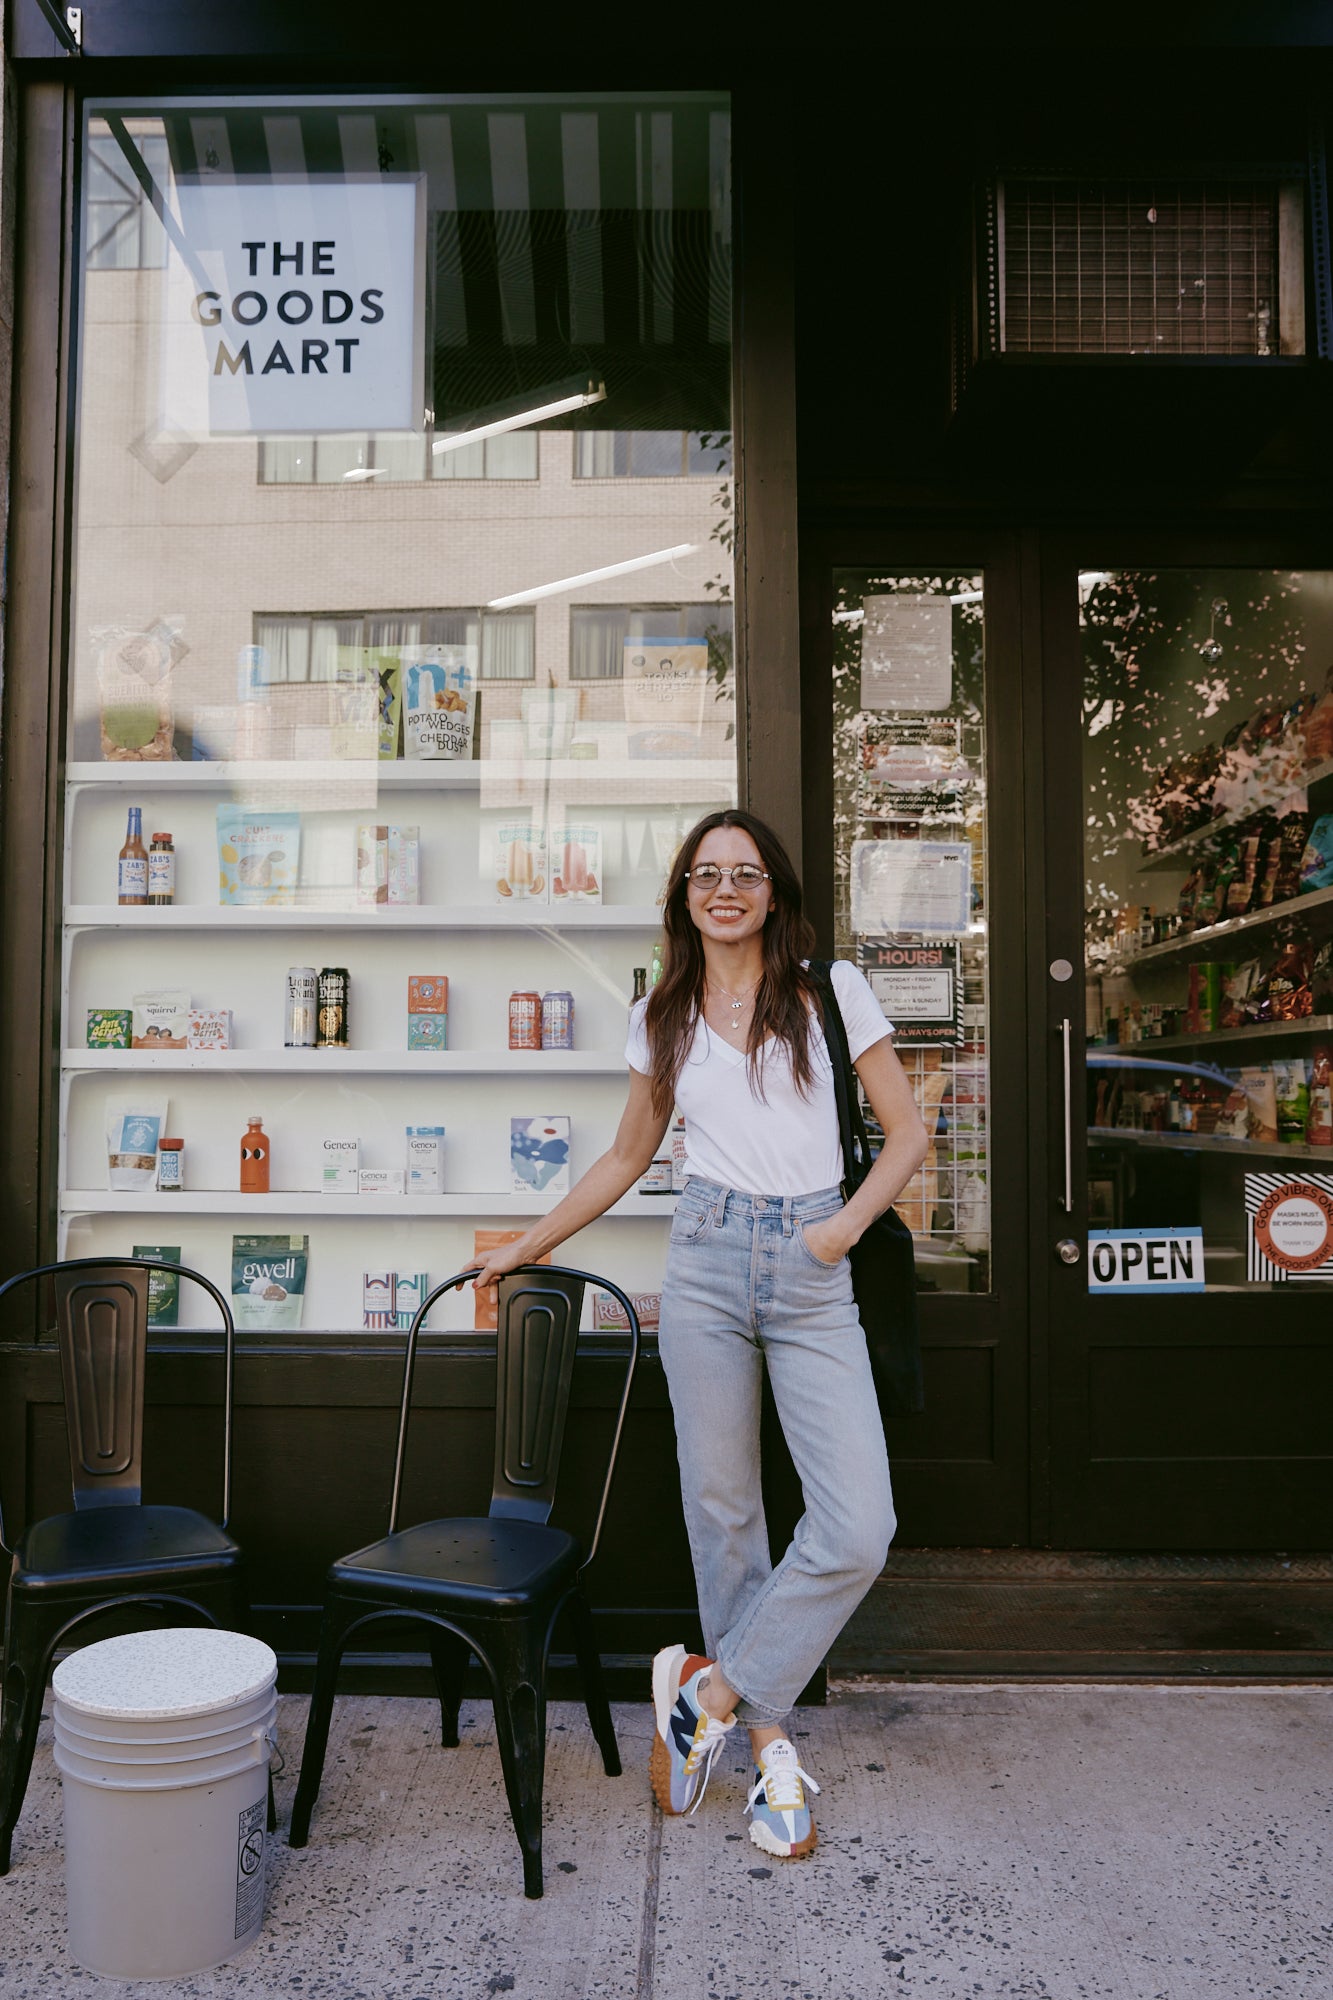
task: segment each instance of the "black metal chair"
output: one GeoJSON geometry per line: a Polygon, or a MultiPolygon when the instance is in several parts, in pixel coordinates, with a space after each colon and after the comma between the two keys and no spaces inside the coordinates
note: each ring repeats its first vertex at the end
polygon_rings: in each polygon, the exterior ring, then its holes
{"type": "Polygon", "coordinates": [[[639,1322],[629,1298],[609,1281],[565,1267],[524,1266],[499,1282],[495,1451],[492,1496],[486,1517],[429,1520],[400,1530],[398,1516],[418,1335],[434,1301],[476,1275],[469,1269],[435,1288],[416,1313],[408,1334],[388,1530],[384,1539],[334,1562],[329,1572],[316,1675],[289,1838],[290,1847],[304,1847],[322,1776],[339,1662],[351,1634],[371,1620],[389,1617],[426,1621],[441,1712],[441,1744],[457,1747],[459,1707],[469,1658],[475,1652],[491,1683],[496,1733],[510,1810],[522,1851],[526,1896],[541,1897],[546,1662],[558,1614],[567,1609],[590,1722],[608,1775],[620,1775],[620,1761],[582,1578],[597,1552],[640,1346],[639,1322]],[[550,1524],[585,1288],[589,1282],[605,1287],[625,1309],[630,1336],[625,1377],[597,1513],[585,1555],[577,1537],[550,1524]]]}
{"type": "Polygon", "coordinates": [[[0,1284],[0,1299],[21,1285],[49,1276],[53,1282],[73,1492],[73,1511],[41,1518],[27,1527],[13,1553],[6,1608],[3,1705],[0,1715],[0,1874],[8,1873],[12,1839],[30,1774],[46,1682],[55,1652],[82,1621],[123,1606],[192,1609],[211,1624],[245,1629],[250,1609],[240,1548],[226,1531],[230,1502],[235,1327],[227,1300],[208,1278],[186,1266],[131,1259],[91,1258],[44,1265],[0,1284]],[[152,1271],[174,1272],[209,1292],[223,1319],[225,1368],[221,1521],[186,1507],[143,1504],[141,1471],[149,1276],[152,1271]]]}

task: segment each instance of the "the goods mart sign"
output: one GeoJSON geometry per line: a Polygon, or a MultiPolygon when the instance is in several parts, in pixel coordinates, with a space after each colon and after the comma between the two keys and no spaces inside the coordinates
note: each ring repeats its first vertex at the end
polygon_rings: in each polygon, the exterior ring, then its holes
{"type": "Polygon", "coordinates": [[[168,429],[197,437],[421,430],[423,421],[424,263],[424,182],[417,176],[283,180],[241,177],[225,181],[184,177],[172,181],[165,195],[168,260],[164,291],[163,418],[168,429]]]}

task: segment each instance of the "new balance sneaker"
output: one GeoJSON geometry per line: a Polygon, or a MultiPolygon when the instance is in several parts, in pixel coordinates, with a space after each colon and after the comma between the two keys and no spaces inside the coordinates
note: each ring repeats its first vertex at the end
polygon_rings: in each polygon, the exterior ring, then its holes
{"type": "Polygon", "coordinates": [[[783,1858],[801,1858],[812,1852],[818,1839],[805,1794],[805,1788],[818,1795],[819,1785],[800,1767],[794,1745],[785,1738],[777,1738],[762,1749],[747,1810],[752,1816],[750,1832],[751,1841],[767,1853],[783,1858]]]}
{"type": "Polygon", "coordinates": [[[656,1728],[650,1759],[650,1776],[655,1797],[664,1812],[675,1816],[696,1810],[702,1800],[713,1765],[735,1721],[722,1722],[706,1713],[699,1702],[699,1683],[714,1663],[677,1645],[658,1652],[653,1663],[653,1692],[656,1728]]]}

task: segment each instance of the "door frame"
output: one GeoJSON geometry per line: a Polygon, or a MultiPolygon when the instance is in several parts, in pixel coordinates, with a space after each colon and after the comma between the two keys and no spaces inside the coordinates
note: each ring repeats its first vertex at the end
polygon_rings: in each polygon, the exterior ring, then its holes
{"type": "MultiPolygon", "coordinates": [[[[1284,1532],[1282,1546],[1324,1548],[1329,1540],[1328,1458],[1182,1458],[1156,1461],[1176,1466],[1182,1498],[1173,1518],[1153,1517],[1151,1458],[1103,1459],[1124,1469],[1103,1475],[1100,1501],[1093,1471],[1091,1367],[1099,1348],[1149,1346],[1163,1339],[1159,1321],[1144,1316],[1137,1301],[1101,1299],[1091,1319],[1083,1260],[1068,1268],[1058,1261],[1053,1246],[1065,1235],[1084,1245],[1087,1230],[1083,843],[1071,834],[1084,822],[1081,652],[1076,579],[1080,568],[1330,570],[1333,514],[1314,521],[1307,515],[1283,524],[1268,520],[1146,526],[1103,521],[1044,535],[1032,551],[1032,567],[1040,604],[1040,632],[1031,663],[1041,685],[1032,692],[1041,720],[1041,783],[1030,818],[1028,852],[1043,848],[1045,922],[1034,924],[1029,955],[1033,1103],[1030,1254],[1035,1311],[1062,1339],[1047,1346],[1043,1397],[1050,1416],[1049,1529],[1059,1545],[1122,1549],[1266,1548],[1274,1540],[1263,1529],[1264,1474],[1254,1470],[1254,1526],[1235,1492],[1236,1464],[1269,1465],[1269,1519],[1280,1487],[1290,1494],[1292,1517],[1309,1521],[1309,1539],[1284,1532]],[[1059,1021],[1068,1012],[1074,1023],[1070,1088],[1073,1212],[1067,1215],[1056,1205],[1063,1178],[1064,1121],[1059,1021]],[[1058,957],[1070,960],[1076,976],[1060,987],[1047,970],[1058,957]]],[[[1173,1297],[1169,1344],[1199,1351],[1259,1349],[1268,1363],[1283,1351],[1333,1349],[1327,1302],[1313,1295],[1285,1302],[1291,1333],[1279,1349],[1258,1340],[1244,1300],[1205,1294],[1173,1297]]]]}
{"type": "Polygon", "coordinates": [[[803,817],[806,900],[822,952],[832,951],[833,881],[831,661],[832,574],[835,568],[984,574],[988,783],[988,1133],[1004,1132],[1017,1171],[996,1176],[993,1154],[988,1166],[992,1239],[992,1289],[987,1295],[923,1294],[920,1301],[927,1412],[888,1425],[903,1544],[1025,1546],[1037,1515],[1028,1386],[1043,1375],[1037,1357],[1043,1330],[1028,1310],[1028,1065],[1026,936],[1032,888],[1025,863],[1026,703],[1024,663],[1026,633],[1020,537],[1000,529],[942,525],[928,529],[802,523],[801,536],[803,817]],[[961,1393],[969,1370],[974,1392],[981,1354],[986,1354],[990,1388],[990,1457],[963,1450],[950,1413],[950,1377],[961,1393]]]}

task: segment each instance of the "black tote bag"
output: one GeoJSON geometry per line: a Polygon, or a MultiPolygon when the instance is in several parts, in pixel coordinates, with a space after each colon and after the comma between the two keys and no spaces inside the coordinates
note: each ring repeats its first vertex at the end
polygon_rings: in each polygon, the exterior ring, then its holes
{"type": "MultiPolygon", "coordinates": [[[[865,1335],[882,1418],[920,1414],[924,1402],[912,1233],[892,1207],[873,1221],[849,1252],[854,1296],[865,1335]]],[[[811,961],[810,969],[820,992],[826,1042],[832,1064],[844,1166],[843,1195],[848,1200],[867,1177],[873,1163],[843,1019],[833,988],[829,961],[811,961]]]]}

